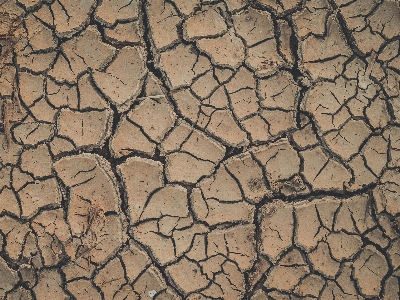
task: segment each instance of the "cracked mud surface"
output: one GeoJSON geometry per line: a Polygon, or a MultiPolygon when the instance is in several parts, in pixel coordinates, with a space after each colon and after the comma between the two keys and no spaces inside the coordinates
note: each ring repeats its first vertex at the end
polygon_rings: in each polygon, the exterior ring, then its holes
{"type": "Polygon", "coordinates": [[[0,131],[0,299],[189,299],[265,300],[270,299],[400,299],[400,7],[397,1],[381,0],[53,0],[0,0],[0,113],[2,120],[0,131]]]}

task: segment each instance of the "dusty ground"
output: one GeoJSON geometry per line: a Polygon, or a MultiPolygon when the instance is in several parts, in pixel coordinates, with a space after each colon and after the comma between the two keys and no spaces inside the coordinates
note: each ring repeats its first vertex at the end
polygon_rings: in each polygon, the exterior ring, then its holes
{"type": "Polygon", "coordinates": [[[0,104],[2,121],[0,138],[0,299],[188,299],[192,300],[215,299],[400,299],[400,11],[399,2],[378,0],[243,0],[208,1],[192,0],[0,0],[0,104]]]}

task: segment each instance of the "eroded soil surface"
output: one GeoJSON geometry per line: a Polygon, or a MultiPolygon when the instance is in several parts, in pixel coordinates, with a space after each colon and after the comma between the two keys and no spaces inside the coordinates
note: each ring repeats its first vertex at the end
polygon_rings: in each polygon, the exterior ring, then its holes
{"type": "Polygon", "coordinates": [[[192,300],[215,299],[386,299],[400,299],[400,9],[398,1],[382,0],[65,0],[0,0],[0,103],[2,123],[0,134],[0,299],[185,299],[192,300]]]}

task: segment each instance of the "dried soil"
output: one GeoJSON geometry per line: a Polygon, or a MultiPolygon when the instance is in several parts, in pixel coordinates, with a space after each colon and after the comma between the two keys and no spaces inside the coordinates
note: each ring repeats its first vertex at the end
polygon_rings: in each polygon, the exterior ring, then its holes
{"type": "Polygon", "coordinates": [[[0,214],[0,299],[116,299],[200,300],[213,299],[283,300],[316,299],[400,299],[400,3],[392,0],[60,0],[0,0],[0,214]]]}

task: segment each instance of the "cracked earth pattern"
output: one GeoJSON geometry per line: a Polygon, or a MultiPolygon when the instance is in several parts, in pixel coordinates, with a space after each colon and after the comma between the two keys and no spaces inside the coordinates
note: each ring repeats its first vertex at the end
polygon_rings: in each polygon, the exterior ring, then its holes
{"type": "Polygon", "coordinates": [[[0,40],[2,55],[0,74],[1,115],[3,120],[0,135],[0,299],[183,299],[194,300],[217,299],[280,299],[400,299],[400,7],[397,1],[378,0],[1,0],[0,5],[0,40]],[[14,40],[11,47],[7,18],[21,21],[12,30],[14,40]]]}

